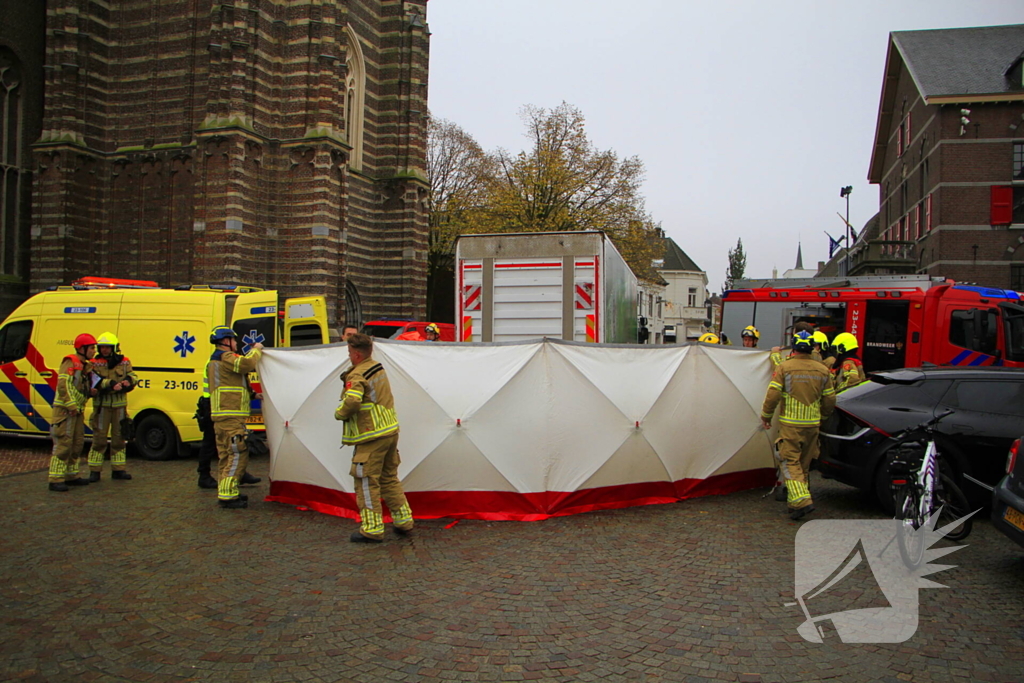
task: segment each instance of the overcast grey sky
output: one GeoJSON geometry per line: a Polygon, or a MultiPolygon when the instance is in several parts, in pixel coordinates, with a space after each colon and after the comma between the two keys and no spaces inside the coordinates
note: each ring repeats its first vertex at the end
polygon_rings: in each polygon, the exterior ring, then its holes
{"type": "Polygon", "coordinates": [[[550,108],[566,100],[586,115],[589,137],[600,148],[643,159],[646,169],[645,196],[649,212],[709,276],[709,290],[720,291],[727,264],[727,252],[741,237],[748,256],[747,275],[762,278],[794,267],[798,240],[802,241],[805,267],[828,258],[826,231],[841,235],[846,205],[838,190],[851,184],[850,221],[858,230],[878,210],[878,188],[865,180],[874,136],[889,31],[1023,23],[1023,0],[807,0],[688,2],[661,0],[430,0],[427,13],[431,36],[429,105],[433,114],[458,123],[489,151],[497,147],[518,151],[527,144],[517,112],[525,103],[550,108]]]}

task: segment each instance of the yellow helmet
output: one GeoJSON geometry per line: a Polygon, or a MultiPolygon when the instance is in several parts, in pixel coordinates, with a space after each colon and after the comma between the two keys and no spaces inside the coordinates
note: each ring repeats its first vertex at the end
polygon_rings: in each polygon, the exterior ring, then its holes
{"type": "Polygon", "coordinates": [[[859,348],[857,340],[855,336],[847,332],[843,332],[835,337],[832,343],[838,353],[842,354],[859,348]]]}
{"type": "Polygon", "coordinates": [[[438,326],[434,323],[430,323],[426,326],[425,331],[430,331],[434,333],[440,337],[440,331],[438,326]]]}
{"type": "Polygon", "coordinates": [[[104,332],[97,338],[96,342],[97,346],[112,346],[117,347],[119,343],[118,338],[112,332],[104,332]]]}
{"type": "Polygon", "coordinates": [[[713,333],[709,332],[702,335],[698,338],[698,342],[713,344],[719,344],[720,340],[718,336],[713,333]]]}
{"type": "Polygon", "coordinates": [[[741,337],[753,337],[759,341],[760,335],[758,330],[753,325],[749,325],[742,330],[741,337]]]}
{"type": "Polygon", "coordinates": [[[828,338],[826,334],[820,331],[814,331],[812,337],[812,342],[815,343],[820,344],[822,350],[827,350],[829,346],[828,338]]]}

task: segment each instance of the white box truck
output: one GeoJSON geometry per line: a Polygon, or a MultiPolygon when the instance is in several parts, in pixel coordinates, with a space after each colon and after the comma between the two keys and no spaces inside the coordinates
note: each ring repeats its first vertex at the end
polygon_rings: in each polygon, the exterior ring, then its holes
{"type": "Polygon", "coordinates": [[[463,235],[456,241],[456,340],[468,342],[492,342],[515,341],[545,337],[596,343],[637,343],[638,280],[609,238],[598,231],[463,235]]]}

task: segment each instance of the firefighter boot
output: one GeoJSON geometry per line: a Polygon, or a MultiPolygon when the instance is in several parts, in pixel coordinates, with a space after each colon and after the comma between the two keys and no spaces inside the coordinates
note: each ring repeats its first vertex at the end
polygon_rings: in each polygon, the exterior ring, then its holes
{"type": "Polygon", "coordinates": [[[807,515],[815,511],[814,505],[809,505],[804,507],[795,509],[788,508],[789,518],[794,521],[798,521],[802,519],[807,515]]]}
{"type": "Polygon", "coordinates": [[[253,485],[261,482],[263,478],[253,476],[247,471],[243,476],[239,482],[240,485],[253,485]]]}
{"type": "Polygon", "coordinates": [[[218,484],[217,480],[212,477],[209,473],[203,473],[199,478],[198,483],[198,487],[204,489],[218,489],[218,484]]]}
{"type": "Polygon", "coordinates": [[[114,470],[111,474],[111,478],[115,480],[131,480],[132,476],[126,471],[122,470],[114,470]]]}
{"type": "Polygon", "coordinates": [[[247,500],[238,497],[233,499],[221,500],[218,501],[219,506],[223,509],[247,509],[247,500]]]}
{"type": "Polygon", "coordinates": [[[51,482],[48,487],[50,491],[61,492],[65,492],[70,491],[68,487],[65,483],[61,482],[51,482]]]}
{"type": "Polygon", "coordinates": [[[89,484],[89,480],[81,477],[76,478],[67,480],[64,482],[66,486],[85,486],[89,484]]]}
{"type": "Polygon", "coordinates": [[[384,540],[381,538],[373,538],[363,535],[360,531],[356,531],[351,534],[350,538],[350,542],[359,543],[380,543],[384,540]]]}
{"type": "Polygon", "coordinates": [[[101,481],[101,471],[90,471],[89,482],[94,483],[101,481]]]}

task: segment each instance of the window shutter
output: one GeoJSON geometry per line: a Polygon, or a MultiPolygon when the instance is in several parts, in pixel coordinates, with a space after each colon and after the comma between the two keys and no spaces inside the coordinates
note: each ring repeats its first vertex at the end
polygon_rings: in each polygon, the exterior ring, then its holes
{"type": "Polygon", "coordinates": [[[902,158],[903,152],[903,127],[901,123],[897,131],[897,156],[902,158]]]}
{"type": "Polygon", "coordinates": [[[922,235],[921,224],[921,205],[919,204],[915,206],[913,211],[914,215],[914,240],[920,239],[922,235]]]}
{"type": "Polygon", "coordinates": [[[912,140],[911,123],[911,114],[909,111],[906,116],[906,122],[905,126],[906,130],[906,145],[909,149],[912,140]]]}
{"type": "Polygon", "coordinates": [[[1012,220],[1013,186],[991,186],[991,217],[990,224],[994,226],[1011,224],[1012,220]]]}
{"type": "Polygon", "coordinates": [[[925,200],[925,215],[926,231],[929,232],[932,230],[932,194],[928,194],[925,200]]]}

